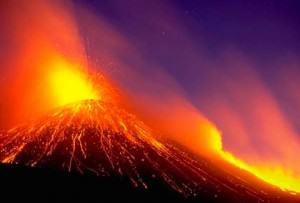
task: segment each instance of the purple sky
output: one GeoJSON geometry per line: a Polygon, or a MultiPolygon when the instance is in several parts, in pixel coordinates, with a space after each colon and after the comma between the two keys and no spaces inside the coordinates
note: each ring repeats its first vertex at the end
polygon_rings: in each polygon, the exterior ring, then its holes
{"type": "MultiPolygon", "coordinates": [[[[277,1],[265,0],[243,1],[194,1],[190,0],[164,1],[115,0],[99,1],[87,1],[75,0],[76,5],[87,8],[108,24],[135,49],[144,63],[137,62],[135,54],[122,51],[106,45],[102,49],[108,49],[127,66],[133,67],[146,76],[144,80],[155,80],[154,73],[162,69],[176,81],[185,93],[190,102],[212,121],[217,125],[224,135],[224,144],[233,150],[239,152],[248,150],[243,144],[235,141],[237,133],[228,130],[238,127],[229,125],[219,109],[226,105],[226,111],[234,112],[243,125],[243,129],[247,132],[249,149],[261,153],[265,153],[265,146],[259,135],[271,134],[275,132],[262,126],[259,122],[264,121],[268,125],[275,125],[282,120],[291,124],[293,131],[300,132],[299,99],[294,86],[300,86],[296,79],[300,76],[299,58],[300,54],[300,5],[299,1],[277,1]],[[268,111],[261,113],[259,109],[267,109],[271,104],[272,108],[268,111]],[[272,114],[269,120],[267,113],[272,114]],[[272,116],[279,119],[272,120],[272,116]]],[[[92,42],[84,28],[80,31],[87,42],[87,52],[94,61],[98,57],[92,53],[102,45],[92,42]]],[[[125,85],[137,92],[144,89],[125,79],[125,85]]],[[[277,131],[285,133],[286,126],[282,125],[277,131]]],[[[78,18],[79,26],[82,19],[78,18]]]]}
{"type": "MultiPolygon", "coordinates": [[[[255,68],[261,73],[266,81],[277,67],[274,67],[274,59],[279,59],[287,57],[299,58],[300,50],[300,15],[299,11],[300,5],[299,1],[295,0],[280,1],[265,0],[243,1],[234,0],[226,1],[199,1],[187,0],[163,1],[168,3],[162,5],[161,1],[144,1],[132,0],[124,1],[120,0],[94,1],[85,1],[75,0],[79,5],[83,4],[95,12],[95,14],[105,18],[109,22],[123,35],[127,37],[133,45],[137,47],[142,54],[151,61],[161,64],[169,73],[177,79],[187,91],[192,93],[196,88],[192,81],[199,80],[199,74],[195,74],[195,68],[185,62],[192,56],[185,57],[190,51],[197,52],[210,62],[214,60],[223,54],[224,50],[233,49],[248,57],[256,64],[255,68]]],[[[199,59],[195,59],[198,63],[202,63],[202,73],[206,69],[204,60],[199,59]]]]}

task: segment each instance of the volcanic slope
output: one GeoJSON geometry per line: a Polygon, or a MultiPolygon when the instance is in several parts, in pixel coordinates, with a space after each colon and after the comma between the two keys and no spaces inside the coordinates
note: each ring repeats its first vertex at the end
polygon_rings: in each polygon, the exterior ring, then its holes
{"type": "Polygon", "coordinates": [[[207,200],[217,202],[229,201],[234,202],[282,202],[295,201],[297,200],[288,194],[257,180],[258,184],[254,187],[248,180],[248,175],[240,176],[237,168],[233,174],[207,159],[196,156],[181,147],[154,136],[154,132],[136,117],[117,105],[96,100],[87,100],[61,107],[39,120],[31,123],[14,128],[0,134],[0,163],[27,167],[70,172],[70,174],[83,174],[87,176],[91,175],[101,184],[99,177],[107,178],[116,177],[122,182],[127,182],[133,189],[137,188],[147,191],[159,190],[156,199],[164,198],[166,193],[176,194],[176,200],[207,200]]]}

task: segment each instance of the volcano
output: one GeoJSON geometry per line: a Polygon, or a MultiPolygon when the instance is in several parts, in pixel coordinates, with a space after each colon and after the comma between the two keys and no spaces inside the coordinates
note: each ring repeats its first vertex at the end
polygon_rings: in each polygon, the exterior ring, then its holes
{"type": "MultiPolygon", "coordinates": [[[[87,100],[71,104],[55,110],[39,120],[23,125],[1,133],[0,142],[1,180],[8,183],[16,182],[15,186],[21,183],[19,178],[35,182],[36,190],[42,185],[50,194],[61,190],[51,186],[54,179],[58,188],[61,184],[66,186],[60,195],[65,194],[68,187],[70,191],[78,191],[73,197],[86,193],[89,198],[96,196],[112,200],[128,198],[132,200],[155,201],[164,199],[175,201],[196,201],[203,200],[213,202],[295,202],[297,198],[259,180],[247,173],[231,166],[194,154],[180,145],[164,139],[160,137],[134,115],[121,108],[116,104],[104,102],[97,100],[87,100]],[[73,178],[70,183],[70,173],[73,178]],[[81,183],[83,178],[86,183],[81,183]],[[108,195],[113,193],[117,195],[108,195]]],[[[24,187],[20,190],[24,191],[27,187],[24,187]]]]}

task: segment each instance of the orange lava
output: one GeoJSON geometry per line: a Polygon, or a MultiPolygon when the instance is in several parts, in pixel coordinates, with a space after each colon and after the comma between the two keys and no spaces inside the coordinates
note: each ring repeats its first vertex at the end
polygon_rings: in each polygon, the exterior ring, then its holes
{"type": "Polygon", "coordinates": [[[249,172],[268,183],[278,187],[285,191],[287,191],[291,193],[291,194],[295,194],[300,192],[300,175],[294,174],[293,171],[283,167],[277,164],[264,163],[250,164],[242,160],[230,153],[226,151],[222,151],[221,154],[222,158],[234,165],[240,168],[249,172]]]}
{"type": "Polygon", "coordinates": [[[84,100],[92,99],[96,99],[100,100],[101,98],[100,93],[94,89],[92,82],[84,72],[80,70],[77,66],[69,63],[61,59],[59,60],[53,61],[53,64],[51,64],[52,70],[51,68],[48,75],[49,89],[50,93],[53,99],[53,101],[57,106],[61,106],[72,103],[84,100]]]}

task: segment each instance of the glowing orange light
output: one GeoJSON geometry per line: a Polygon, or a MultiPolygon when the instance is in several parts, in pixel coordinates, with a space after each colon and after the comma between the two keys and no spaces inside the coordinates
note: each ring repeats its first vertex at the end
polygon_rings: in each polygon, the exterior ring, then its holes
{"type": "Polygon", "coordinates": [[[202,126],[200,133],[210,136],[210,142],[206,144],[210,145],[209,148],[214,150],[214,152],[218,155],[224,160],[237,167],[250,173],[264,181],[272,185],[280,188],[281,190],[290,192],[291,194],[300,193],[300,174],[296,174],[292,169],[279,164],[281,163],[276,163],[269,161],[264,163],[255,161],[250,162],[247,160],[243,160],[237,156],[227,151],[223,147],[222,139],[222,135],[220,131],[211,123],[206,123],[208,124],[202,126]]]}
{"type": "Polygon", "coordinates": [[[51,66],[51,70],[49,74],[49,80],[50,90],[55,103],[59,106],[68,104],[83,100],[92,99],[100,99],[99,93],[94,89],[92,84],[89,80],[87,76],[77,67],[62,60],[56,60],[51,66]]]}
{"type": "Polygon", "coordinates": [[[209,148],[215,150],[215,151],[219,151],[222,150],[222,138],[220,133],[212,124],[208,123],[208,124],[202,126],[203,130],[205,130],[205,133],[210,136],[210,142],[206,144],[210,145],[209,148]]]}
{"type": "Polygon", "coordinates": [[[265,165],[261,164],[249,164],[242,160],[236,157],[230,153],[225,151],[224,150],[221,154],[221,155],[225,160],[238,167],[251,173],[257,177],[265,181],[266,182],[278,187],[285,191],[289,191],[292,195],[295,192],[300,192],[300,175],[294,174],[292,171],[282,167],[275,164],[269,164],[269,163],[265,165]]]}

